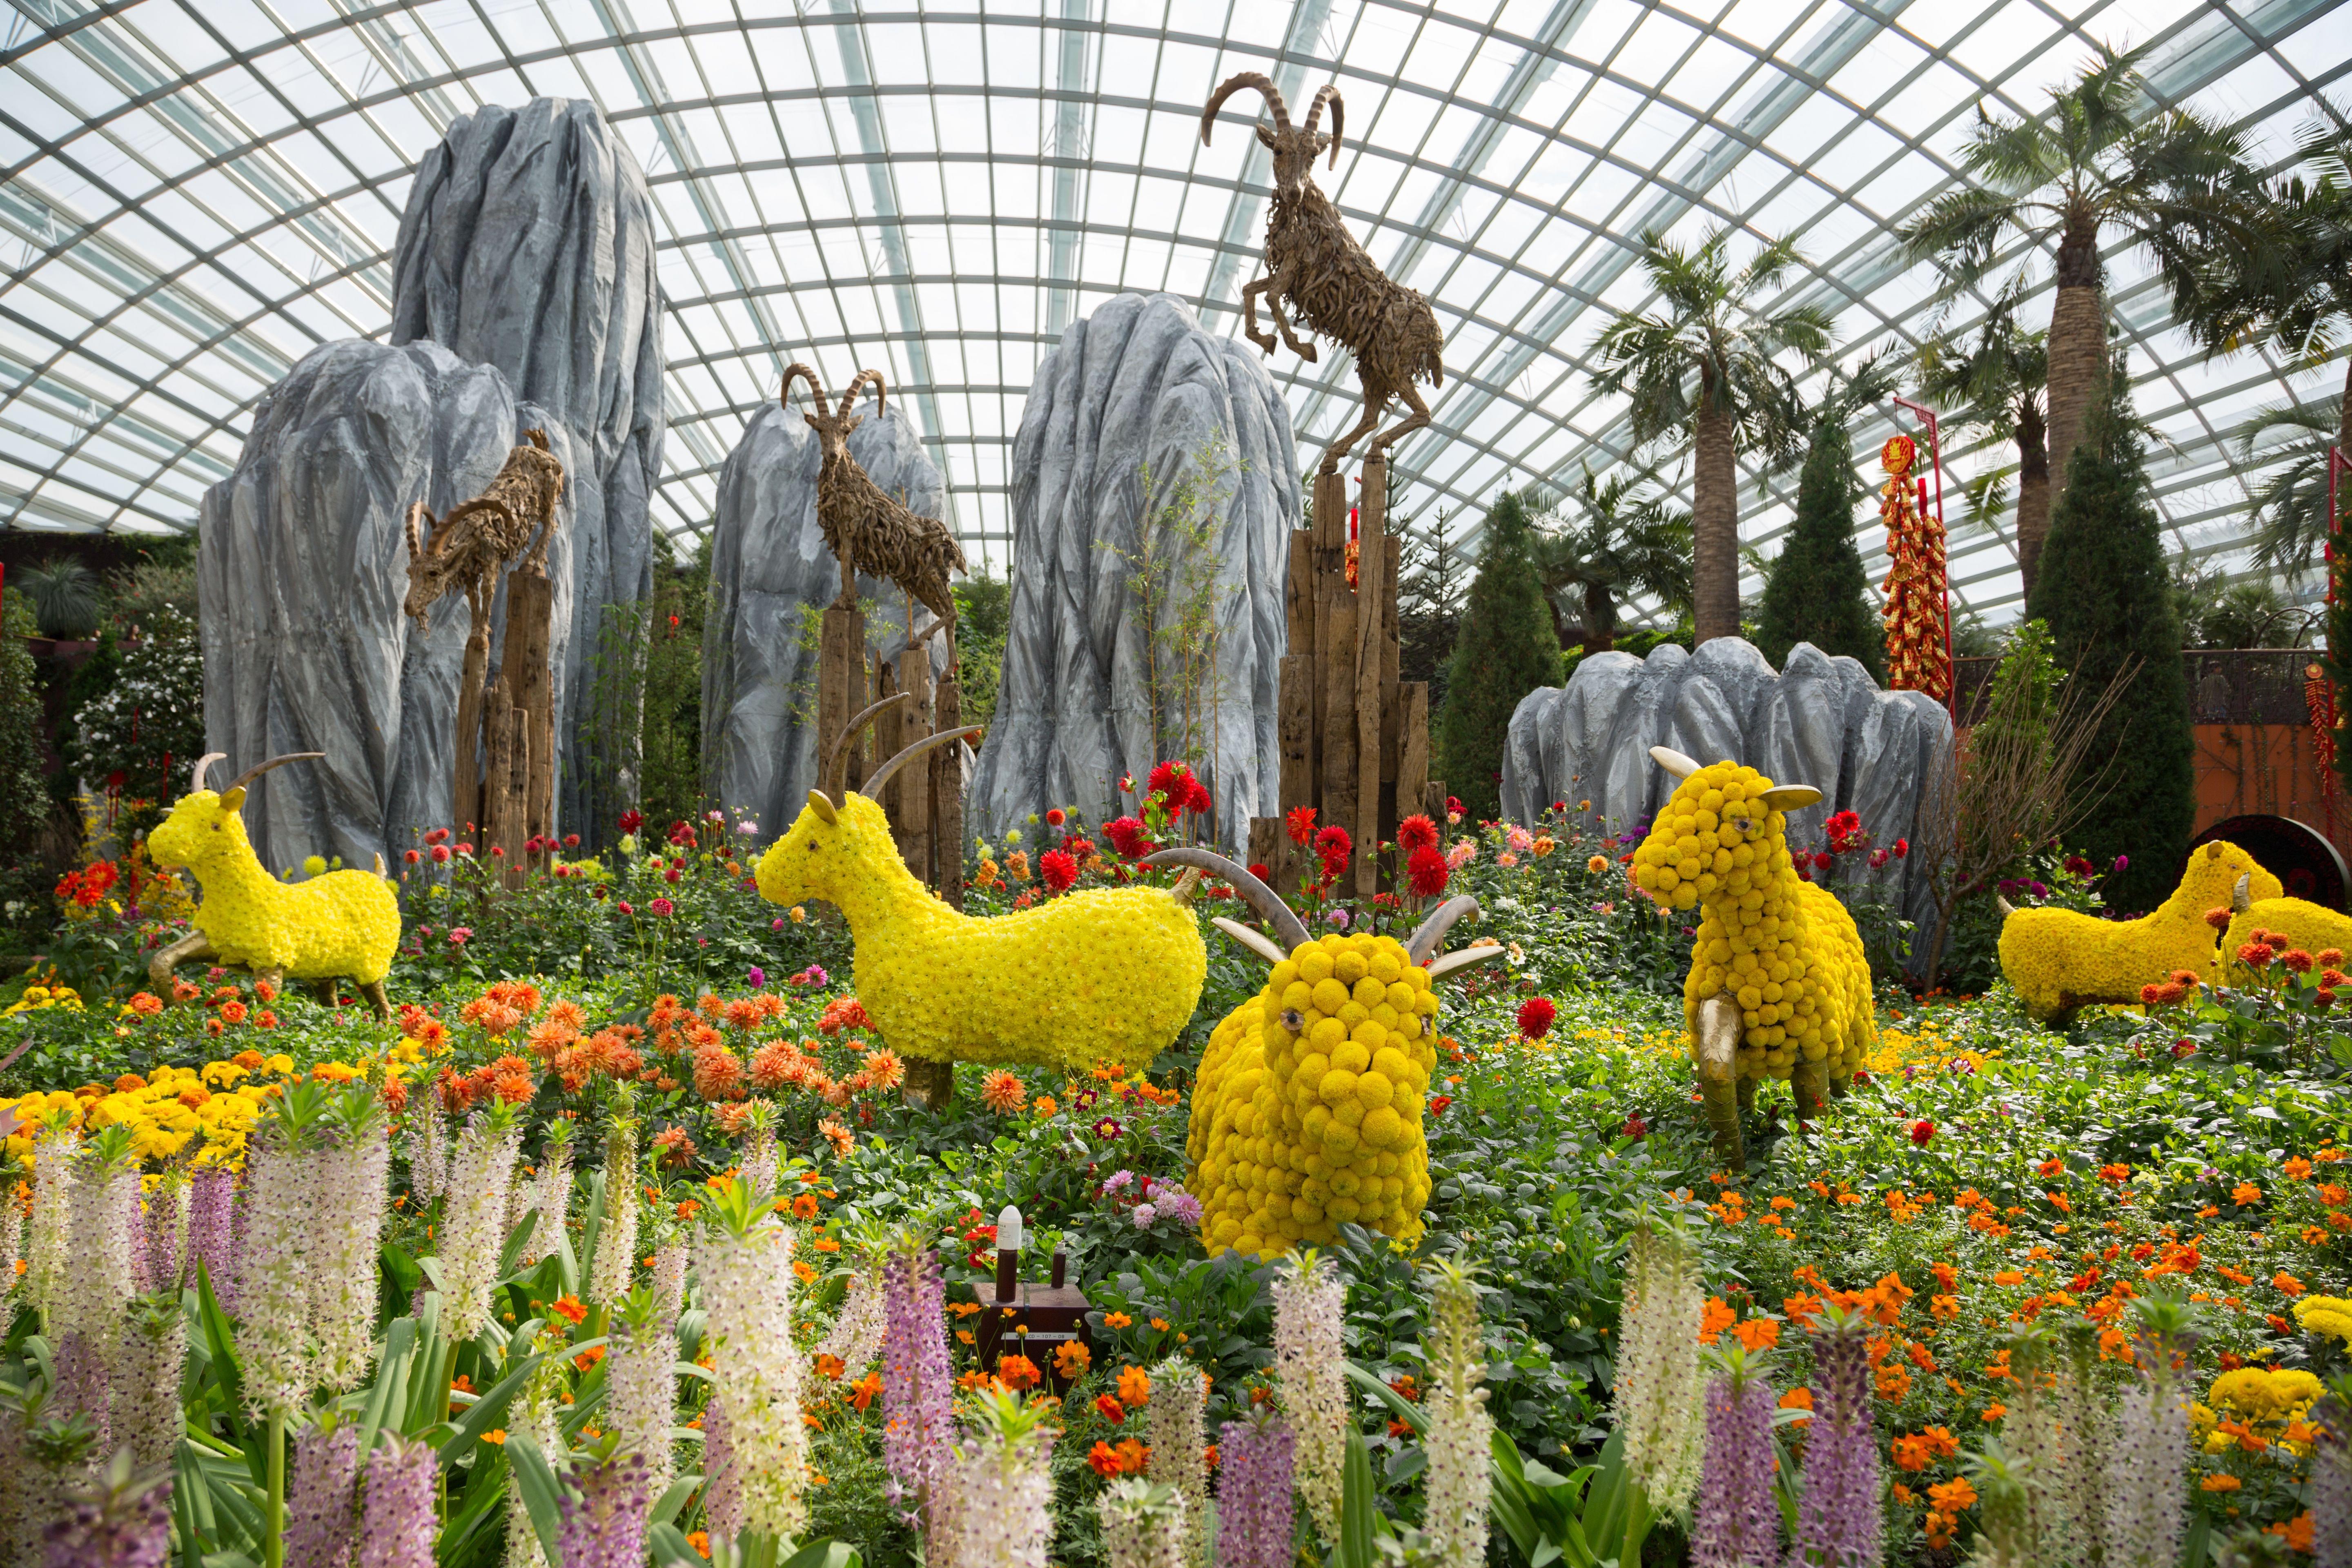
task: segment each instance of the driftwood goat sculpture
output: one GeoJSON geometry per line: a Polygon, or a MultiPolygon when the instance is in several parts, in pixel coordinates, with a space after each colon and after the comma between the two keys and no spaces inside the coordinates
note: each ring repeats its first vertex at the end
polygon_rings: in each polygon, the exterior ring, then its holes
{"type": "MultiPolygon", "coordinates": [[[[436,522],[420,500],[413,504],[406,520],[409,583],[403,609],[425,633],[432,607],[455,588],[465,591],[472,616],[460,679],[452,810],[458,823],[485,823],[489,815],[481,803],[476,748],[483,737],[492,607],[503,572],[523,556],[517,578],[534,579],[529,613],[510,595],[507,655],[501,668],[503,700],[493,703],[492,720],[511,725],[506,707],[530,708],[531,745],[538,753],[530,792],[534,800],[551,794],[552,714],[548,670],[519,668],[535,650],[539,666],[545,666],[548,631],[544,562],[557,525],[556,510],[566,475],[541,429],[529,429],[481,495],[460,503],[436,522]]],[[[495,763],[504,753],[495,722],[488,748],[495,763]]],[[[532,816],[548,815],[542,801],[532,816]]]]}
{"type": "Polygon", "coordinates": [[[1326,449],[1321,471],[1333,473],[1349,451],[1377,426],[1391,398],[1401,398],[1412,410],[1410,416],[1370,440],[1367,457],[1379,459],[1401,437],[1431,423],[1431,411],[1414,383],[1441,384],[1443,337],[1427,298],[1388,279],[1347,229],[1337,209],[1311,180],[1311,167],[1327,148],[1335,168],[1345,110],[1336,84],[1318,89],[1303,125],[1293,126],[1280,89],[1262,72],[1243,72],[1223,82],[1202,113],[1202,140],[1208,145],[1215,116],[1229,97],[1244,88],[1258,90],[1271,108],[1275,125],[1256,124],[1255,134],[1271,153],[1276,190],[1269,214],[1265,256],[1267,273],[1243,289],[1247,335],[1270,355],[1277,340],[1258,327],[1255,300],[1263,294],[1281,340],[1309,363],[1318,361],[1317,349],[1296,335],[1283,308],[1286,302],[1307,330],[1346,345],[1354,355],[1365,405],[1359,424],[1326,449]],[[1317,128],[1327,103],[1333,121],[1328,134],[1317,128]]]}
{"type": "Polygon", "coordinates": [[[480,496],[458,504],[436,523],[420,500],[411,506],[406,523],[409,585],[403,608],[422,631],[429,630],[429,609],[452,589],[464,589],[473,613],[473,639],[481,642],[486,669],[489,613],[501,571],[530,547],[531,563],[542,565],[553,532],[555,510],[566,476],[562,466],[551,453],[543,429],[526,430],[526,444],[513,447],[501,469],[480,496]]]}
{"type": "Polygon", "coordinates": [[[795,377],[806,381],[814,410],[803,416],[819,437],[822,454],[816,510],[823,536],[840,565],[843,587],[836,607],[854,610],[857,601],[856,575],[860,567],[891,581],[933,612],[949,635],[949,675],[955,673],[954,608],[948,574],[967,568],[961,547],[940,520],[919,516],[881,489],[849,454],[845,440],[864,417],[850,413],[863,386],[872,384],[878,412],[887,412],[887,387],[880,371],[861,370],[845,389],[837,406],[829,406],[814,372],[802,362],[787,366],[780,396],[786,397],[795,377]]]}

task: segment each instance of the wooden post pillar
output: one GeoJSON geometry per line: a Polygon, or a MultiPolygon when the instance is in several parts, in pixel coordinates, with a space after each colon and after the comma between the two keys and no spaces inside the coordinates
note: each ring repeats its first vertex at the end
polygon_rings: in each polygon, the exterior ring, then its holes
{"type": "MultiPolygon", "coordinates": [[[[887,807],[902,858],[919,880],[937,886],[931,868],[932,769],[926,766],[911,766],[901,771],[887,788],[887,807]]],[[[936,731],[931,727],[933,710],[928,640],[911,639],[898,659],[898,688],[912,698],[898,710],[904,715],[898,744],[887,752],[877,749],[877,763],[936,731]]]]}
{"type": "MultiPolygon", "coordinates": [[[[863,616],[856,611],[829,605],[822,614],[819,651],[817,764],[822,770],[849,719],[867,702],[863,616]]],[[[831,778],[821,777],[814,782],[815,787],[830,790],[834,787],[831,778]]]]}
{"type": "Polygon", "coordinates": [[[555,733],[551,659],[552,593],[544,567],[529,562],[508,577],[508,616],[502,653],[502,677],[516,709],[523,715],[528,735],[529,767],[524,799],[525,837],[552,837],[553,763],[555,733]]]}
{"type": "MultiPolygon", "coordinates": [[[[932,841],[937,871],[935,884],[949,907],[961,910],[965,903],[963,784],[958,743],[937,747],[928,760],[933,805],[932,841]]],[[[934,733],[962,727],[959,678],[950,674],[940,682],[935,701],[934,733]]]]}
{"type": "Polygon", "coordinates": [[[1357,539],[1356,638],[1351,671],[1355,710],[1352,739],[1356,773],[1355,819],[1349,826],[1356,850],[1352,867],[1356,895],[1369,900],[1378,889],[1381,867],[1377,850],[1383,836],[1381,784],[1382,776],[1382,680],[1387,636],[1383,624],[1394,616],[1393,584],[1383,581],[1389,554],[1381,531],[1386,486],[1385,458],[1374,458],[1366,464],[1357,539]]]}

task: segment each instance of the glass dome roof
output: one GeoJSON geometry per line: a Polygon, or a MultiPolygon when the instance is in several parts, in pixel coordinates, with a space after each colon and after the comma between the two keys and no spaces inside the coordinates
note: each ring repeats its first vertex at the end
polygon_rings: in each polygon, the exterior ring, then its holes
{"type": "MultiPolygon", "coordinates": [[[[1212,87],[1235,69],[1265,68],[1296,101],[1334,79],[1347,96],[1339,167],[1317,174],[1377,261],[1433,300],[1449,341],[1434,427],[1398,449],[1408,525],[1475,515],[1499,487],[1628,458],[1622,402],[1591,390],[1591,345],[1604,318],[1646,300],[1637,237],[1723,224],[1797,239],[1807,259],[1786,296],[1832,306],[1853,350],[1919,342],[1935,306],[1930,272],[1904,263],[1891,229],[1957,178],[1952,157],[1975,109],[2032,113],[2101,40],[2144,46],[2150,90],[2246,125],[2273,160],[2352,63],[2352,15],[2333,0],[2057,5],[2044,0],[1734,0],[1640,6],[1622,0],[1032,0],[1031,5],[804,0],[720,7],[659,0],[16,0],[0,43],[0,229],[11,243],[0,300],[0,513],[22,528],[151,530],[192,527],[202,489],[232,471],[257,398],[319,342],[384,334],[391,303],[389,255],[413,168],[453,117],[481,104],[559,95],[593,100],[642,161],[658,207],[669,429],[656,523],[681,542],[709,526],[719,466],[791,358],[812,359],[833,384],[865,363],[885,366],[949,478],[952,526],[1000,573],[1009,557],[1008,451],[1035,365],[1068,322],[1121,289],[1173,290],[1221,333],[1239,331],[1238,290],[1255,275],[1268,182],[1264,153],[1237,126],[1203,149],[1197,117],[1212,87]]],[[[2253,479],[2228,437],[2256,406],[2328,395],[2341,371],[2291,375],[2260,352],[2210,362],[2177,331],[2144,258],[2119,249],[2107,262],[2142,415],[2168,437],[2151,469],[2177,548],[2234,567],[2253,479]]],[[[1303,468],[1356,405],[1343,354],[1308,366],[1284,351],[1268,363],[1292,405],[1303,468]]],[[[2005,621],[2019,595],[2009,524],[1969,528],[1952,504],[1955,599],[2005,621]]],[[[1743,538],[1770,552],[1794,475],[1743,479],[1743,538]]],[[[1947,455],[1956,482],[2005,456],[1963,446],[1947,455]]],[[[1647,454],[1662,480],[1687,483],[1675,455],[1647,454]]],[[[1895,426],[1856,430],[1864,453],[1895,426]]]]}

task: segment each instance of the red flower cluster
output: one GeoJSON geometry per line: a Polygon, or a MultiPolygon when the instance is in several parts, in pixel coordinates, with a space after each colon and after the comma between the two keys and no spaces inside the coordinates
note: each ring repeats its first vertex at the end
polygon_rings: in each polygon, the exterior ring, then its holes
{"type": "Polygon", "coordinates": [[[1329,825],[1319,829],[1314,836],[1313,849],[1322,863],[1323,875],[1326,880],[1335,880],[1347,871],[1352,854],[1352,841],[1346,829],[1337,825],[1329,825]]]}
{"type": "Polygon", "coordinates": [[[641,811],[633,808],[623,811],[618,819],[618,826],[624,834],[635,834],[642,826],[645,819],[641,811]]]}
{"type": "Polygon", "coordinates": [[[67,873],[57,884],[54,895],[61,901],[69,901],[82,908],[93,908],[112,889],[119,879],[119,873],[112,861],[100,860],[78,871],[67,873]]]}
{"type": "Polygon", "coordinates": [[[1411,850],[1407,866],[1408,880],[1414,897],[1425,900],[1433,899],[1444,892],[1450,879],[1451,871],[1442,853],[1432,844],[1411,850]]]}
{"type": "Polygon", "coordinates": [[[1843,853],[1861,847],[1863,826],[1857,813],[1848,810],[1831,815],[1823,826],[1831,852],[1843,853]]]}
{"type": "Polygon", "coordinates": [[[1517,1022],[1519,1032],[1525,1038],[1531,1040],[1539,1039],[1547,1034],[1556,1016],[1556,1006],[1550,1000],[1542,996],[1532,996],[1523,1003],[1517,1011],[1517,1022]]]}
{"type": "Polygon", "coordinates": [[[1148,793],[1158,797],[1171,818],[1179,815],[1207,815],[1212,808],[1212,798],[1209,791],[1192,773],[1188,765],[1181,762],[1164,762],[1152,768],[1148,779],[1148,793]]]}
{"type": "Polygon", "coordinates": [[[1286,831],[1293,843],[1301,847],[1307,847],[1314,837],[1317,809],[1312,806],[1299,806],[1288,811],[1286,819],[1286,831]]]}
{"type": "Polygon", "coordinates": [[[1056,894],[1066,891],[1076,883],[1078,873],[1077,861],[1072,854],[1061,849],[1045,851],[1039,860],[1040,874],[1049,892],[1056,894]]]}
{"type": "Polygon", "coordinates": [[[1120,856],[1129,859],[1138,859],[1154,851],[1158,846],[1151,837],[1144,822],[1133,816],[1125,816],[1106,823],[1103,827],[1104,834],[1120,856]]]}
{"type": "Polygon", "coordinates": [[[1438,829],[1426,814],[1416,814],[1403,819],[1398,826],[1396,841],[1399,847],[1409,852],[1435,847],[1439,840],[1438,829]]]}

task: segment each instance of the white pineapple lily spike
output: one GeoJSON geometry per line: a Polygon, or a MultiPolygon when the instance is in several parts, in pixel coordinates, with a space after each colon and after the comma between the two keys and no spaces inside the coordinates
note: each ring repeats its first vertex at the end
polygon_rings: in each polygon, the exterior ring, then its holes
{"type": "MultiPolygon", "coordinates": [[[[1275,940],[1240,922],[1220,916],[1212,917],[1212,922],[1233,940],[1273,965],[1286,961],[1296,949],[1314,940],[1305,921],[1260,878],[1224,856],[1196,847],[1177,847],[1158,851],[1139,860],[1146,867],[1181,866],[1192,871],[1223,879],[1275,931],[1275,940]]],[[[1448,931],[1461,919],[1479,913],[1475,898],[1459,894],[1432,911],[1404,943],[1412,963],[1426,969],[1432,982],[1455,972],[1502,955],[1501,944],[1480,945],[1447,953],[1432,961],[1448,931]]]]}

